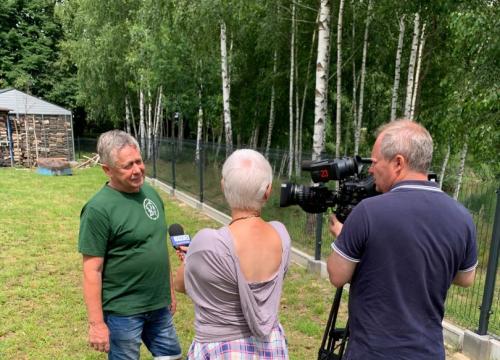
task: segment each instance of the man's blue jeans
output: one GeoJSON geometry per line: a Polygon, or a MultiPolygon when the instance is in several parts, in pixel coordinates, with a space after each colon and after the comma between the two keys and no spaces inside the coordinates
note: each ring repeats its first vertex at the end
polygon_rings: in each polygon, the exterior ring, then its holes
{"type": "Polygon", "coordinates": [[[109,314],[105,314],[105,320],[110,332],[110,351],[108,355],[108,360],[137,360],[140,356],[140,350],[141,340],[156,359],[165,360],[181,359],[182,353],[172,320],[172,316],[168,308],[164,308],[131,316],[120,316],[109,314]]]}

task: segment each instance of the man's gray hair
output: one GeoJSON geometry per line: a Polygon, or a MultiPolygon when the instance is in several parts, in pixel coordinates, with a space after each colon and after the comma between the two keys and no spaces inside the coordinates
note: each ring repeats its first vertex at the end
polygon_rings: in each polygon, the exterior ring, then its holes
{"type": "Polygon", "coordinates": [[[405,119],[400,119],[386,124],[379,128],[377,136],[382,134],[381,147],[381,151],[382,155],[387,161],[399,154],[405,158],[408,164],[409,169],[422,173],[427,173],[431,165],[433,150],[433,141],[429,132],[420,123],[405,119]]]}
{"type": "Polygon", "coordinates": [[[250,149],[240,149],[232,153],[226,160],[222,168],[223,190],[226,199],[231,209],[249,210],[260,211],[265,202],[264,196],[267,189],[272,183],[272,170],[271,166],[264,156],[258,152],[250,149]]]}
{"type": "Polygon", "coordinates": [[[121,130],[113,130],[100,134],[97,145],[97,151],[99,155],[101,163],[112,166],[115,164],[115,156],[116,152],[120,150],[126,146],[135,146],[140,152],[140,148],[136,139],[129,134],[121,130]]]}

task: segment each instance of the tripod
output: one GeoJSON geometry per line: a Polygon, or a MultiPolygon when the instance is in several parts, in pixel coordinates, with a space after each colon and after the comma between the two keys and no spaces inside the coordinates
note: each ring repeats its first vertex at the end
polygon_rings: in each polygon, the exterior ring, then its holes
{"type": "Polygon", "coordinates": [[[318,360],[339,360],[342,358],[349,334],[348,325],[348,321],[345,328],[335,328],[340,303],[343,289],[341,286],[336,291],[323,337],[322,343],[318,353],[318,360]]]}

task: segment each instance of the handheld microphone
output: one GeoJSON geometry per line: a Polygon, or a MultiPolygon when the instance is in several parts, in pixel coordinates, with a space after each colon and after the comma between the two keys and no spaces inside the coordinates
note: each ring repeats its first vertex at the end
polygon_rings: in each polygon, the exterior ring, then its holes
{"type": "Polygon", "coordinates": [[[175,223],[175,224],[170,225],[168,231],[170,239],[174,248],[178,248],[180,246],[189,246],[191,240],[189,235],[185,234],[184,233],[183,227],[180,225],[175,223]]]}

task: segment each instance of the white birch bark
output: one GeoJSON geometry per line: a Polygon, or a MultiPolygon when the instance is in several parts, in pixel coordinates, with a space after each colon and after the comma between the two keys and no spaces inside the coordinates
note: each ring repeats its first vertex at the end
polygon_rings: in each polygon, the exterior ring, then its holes
{"type": "Polygon", "coordinates": [[[146,127],[147,141],[147,159],[150,159],[152,155],[152,107],[151,92],[148,86],[148,95],[147,110],[148,108],[147,115],[147,123],[146,127]]]}
{"type": "Polygon", "coordinates": [[[139,133],[141,152],[143,155],[145,151],[145,129],[144,108],[144,94],[141,86],[140,90],[139,99],[140,116],[139,133]]]}
{"type": "Polygon", "coordinates": [[[342,36],[343,18],[344,0],[340,0],[338,17],[337,34],[337,64],[336,75],[337,79],[336,90],[336,136],[335,157],[338,158],[340,154],[341,134],[341,86],[342,64],[342,36]]]}
{"type": "Polygon", "coordinates": [[[275,80],[277,72],[277,62],[278,56],[277,49],[275,49],[273,59],[273,80],[271,90],[270,110],[269,117],[268,132],[266,144],[265,155],[266,159],[269,159],[269,151],[271,143],[272,131],[274,126],[275,116],[275,80]]]}
{"type": "Polygon", "coordinates": [[[199,95],[199,108],[198,112],[197,131],[196,149],[195,158],[196,162],[199,162],[200,158],[200,153],[201,143],[203,124],[203,119],[202,98],[202,93],[201,86],[200,84],[199,95]]]}
{"type": "Polygon", "coordinates": [[[130,119],[130,111],[128,101],[128,96],[125,96],[125,131],[129,134],[131,134],[130,119]]]}
{"type": "Polygon", "coordinates": [[[414,26],[412,42],[409,62],[408,71],[407,83],[406,96],[405,104],[404,117],[411,120],[411,107],[412,95],[414,86],[415,64],[417,55],[418,47],[419,36],[420,22],[420,18],[419,13],[415,13],[414,26]]]}
{"type": "MultiPolygon", "coordinates": [[[[299,141],[300,135],[302,130],[300,124],[300,109],[298,79],[298,61],[295,64],[295,81],[297,85],[295,88],[295,130],[294,149],[294,153],[295,175],[300,177],[300,170],[301,172],[300,163],[300,156],[299,141]]],[[[298,59],[298,47],[296,47],[295,59],[298,59]]]]}
{"type": "Polygon", "coordinates": [[[392,93],[391,110],[390,121],[394,121],[396,119],[397,113],[398,92],[399,88],[400,80],[401,60],[401,56],[403,45],[404,36],[405,28],[404,16],[402,16],[399,21],[399,33],[397,49],[396,53],[395,70],[393,89],[392,93]]]}
{"type": "Polygon", "coordinates": [[[466,137],[460,156],[460,163],[459,168],[457,174],[457,182],[453,196],[454,199],[457,200],[459,195],[463,178],[465,166],[465,163],[468,150],[468,140],[466,137]]]}
{"type": "Polygon", "coordinates": [[[225,131],[226,149],[226,156],[229,156],[232,152],[233,145],[232,138],[232,127],[231,123],[230,102],[230,87],[228,63],[227,51],[226,34],[226,25],[224,21],[221,21],[220,41],[221,45],[221,69],[222,81],[223,103],[224,127],[225,131]]]}
{"type": "Polygon", "coordinates": [[[315,103],[314,125],[313,136],[313,149],[312,160],[316,160],[320,159],[325,146],[325,130],[327,118],[328,82],[329,51],[330,47],[330,0],[321,0],[320,5],[320,14],[318,24],[318,47],[316,67],[315,103]]]}
{"type": "Polygon", "coordinates": [[[443,184],[446,170],[449,159],[451,152],[451,147],[449,143],[447,147],[447,153],[446,151],[445,157],[443,161],[439,177],[439,188],[442,189],[443,184]]]}
{"type": "Polygon", "coordinates": [[[294,121],[293,98],[294,83],[295,61],[295,2],[292,2],[292,22],[290,48],[290,68],[289,91],[289,150],[288,159],[289,157],[287,176],[289,180],[292,175],[293,163],[294,147],[294,121]]]}
{"type": "Polygon", "coordinates": [[[424,45],[425,45],[425,28],[426,24],[423,23],[421,32],[420,37],[418,54],[416,72],[415,71],[414,87],[412,93],[412,98],[410,110],[410,119],[414,119],[415,115],[416,103],[418,91],[420,84],[420,76],[424,45]]]}
{"type": "Polygon", "coordinates": [[[361,75],[359,93],[359,100],[357,118],[357,122],[355,132],[355,139],[354,152],[356,156],[359,151],[361,129],[362,125],[363,112],[364,100],[364,89],[366,73],[366,63],[368,44],[369,25],[371,21],[371,14],[373,6],[373,1],[369,0],[365,28],[363,47],[362,65],[361,70],[361,75]]]}
{"type": "MultiPolygon", "coordinates": [[[[154,139],[153,146],[156,148],[159,143],[160,135],[159,137],[160,130],[160,126],[162,122],[163,105],[162,102],[163,94],[162,90],[162,86],[160,85],[157,98],[155,114],[154,118],[153,135],[153,141],[154,139]]],[[[156,156],[158,156],[158,152],[157,151],[156,156]]]]}
{"type": "MultiPolygon", "coordinates": [[[[355,143],[356,132],[357,126],[357,92],[358,78],[356,74],[356,65],[355,56],[352,56],[352,79],[353,83],[352,94],[352,127],[353,131],[354,143],[355,143]]],[[[352,41],[351,48],[355,50],[355,13],[354,0],[351,1],[353,15],[352,24],[352,41]]],[[[346,151],[347,153],[347,148],[346,151]]]]}

